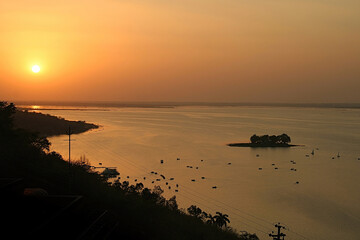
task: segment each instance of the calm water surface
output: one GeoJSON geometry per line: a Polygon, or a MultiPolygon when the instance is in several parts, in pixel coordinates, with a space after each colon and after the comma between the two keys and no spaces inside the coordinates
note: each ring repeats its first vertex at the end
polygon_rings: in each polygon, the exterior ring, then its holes
{"type": "MultiPolygon", "coordinates": [[[[134,184],[136,178],[148,187],[153,188],[152,181],[160,177],[149,173],[154,171],[164,175],[167,179],[154,183],[164,188],[166,197],[176,196],[181,208],[186,208],[194,203],[203,210],[214,215],[216,211],[229,214],[232,228],[256,233],[262,239],[269,239],[268,233],[274,230],[273,223],[280,222],[287,226],[287,239],[359,239],[360,233],[360,144],[360,109],[300,108],[280,107],[192,107],[160,108],[109,108],[105,111],[51,110],[43,110],[42,112],[63,117],[70,120],[83,120],[101,125],[101,129],[74,136],[76,140],[72,144],[72,158],[78,158],[84,154],[94,164],[118,168],[122,180],[128,180],[134,184]],[[259,149],[226,147],[226,143],[235,142],[248,142],[249,137],[253,134],[279,134],[286,133],[290,135],[294,144],[301,144],[305,146],[288,149],[259,149]],[[315,148],[315,155],[310,154],[315,148]],[[172,177],[173,181],[167,180],[172,177]]],[[[59,151],[67,160],[68,148],[65,136],[51,137],[52,150],[59,151]]]]}

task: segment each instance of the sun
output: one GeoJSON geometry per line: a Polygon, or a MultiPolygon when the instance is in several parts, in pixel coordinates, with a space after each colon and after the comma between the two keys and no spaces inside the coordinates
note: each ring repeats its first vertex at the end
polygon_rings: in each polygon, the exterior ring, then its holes
{"type": "Polygon", "coordinates": [[[40,67],[38,65],[34,65],[33,67],[32,65],[32,70],[34,73],[38,73],[40,71],[40,67]]]}

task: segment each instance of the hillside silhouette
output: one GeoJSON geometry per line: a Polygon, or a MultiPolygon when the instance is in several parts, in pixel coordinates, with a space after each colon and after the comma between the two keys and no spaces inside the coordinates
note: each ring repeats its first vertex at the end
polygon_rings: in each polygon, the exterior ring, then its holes
{"type": "Polygon", "coordinates": [[[14,128],[20,128],[24,129],[28,131],[35,132],[39,133],[40,136],[46,136],[46,137],[58,135],[65,134],[70,126],[72,133],[76,134],[85,132],[89,130],[99,128],[99,126],[94,124],[88,123],[84,121],[70,121],[63,118],[37,112],[31,112],[24,110],[16,110],[14,114],[14,128]]]}
{"type": "Polygon", "coordinates": [[[2,202],[0,206],[3,219],[7,220],[2,225],[4,239],[22,239],[26,238],[47,239],[212,239],[224,239],[257,240],[256,235],[245,232],[238,234],[226,225],[230,222],[229,215],[218,212],[213,216],[194,206],[190,206],[187,211],[179,209],[175,196],[166,200],[162,195],[163,190],[158,186],[148,190],[141,182],[131,186],[127,181],[121,182],[117,180],[110,182],[107,177],[94,171],[86,159],[82,159],[68,163],[58,153],[49,151],[50,143],[46,137],[15,127],[13,119],[17,115],[15,105],[0,101],[0,191],[2,202]]]}

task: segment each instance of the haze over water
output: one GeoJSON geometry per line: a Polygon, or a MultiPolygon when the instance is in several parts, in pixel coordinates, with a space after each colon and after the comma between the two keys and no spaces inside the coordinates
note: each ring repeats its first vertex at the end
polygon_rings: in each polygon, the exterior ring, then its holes
{"type": "MultiPolygon", "coordinates": [[[[233,228],[256,233],[262,239],[269,239],[268,234],[274,229],[271,223],[280,222],[286,225],[291,231],[285,231],[288,239],[356,239],[360,234],[360,191],[360,148],[360,109],[340,108],[257,107],[236,106],[238,107],[190,106],[170,108],[105,108],[101,110],[42,110],[41,112],[63,117],[69,120],[83,120],[101,125],[100,129],[73,136],[75,140],[72,144],[72,158],[77,159],[84,153],[95,167],[101,162],[103,166],[117,167],[122,181],[128,180],[132,183],[141,182],[147,187],[151,188],[155,185],[160,185],[165,191],[165,197],[177,196],[177,200],[181,208],[186,208],[193,204],[205,211],[213,214],[217,211],[228,214],[233,228]],[[226,143],[237,142],[248,142],[251,135],[277,134],[287,133],[292,138],[292,143],[304,145],[292,148],[260,149],[228,147],[226,143]],[[156,181],[161,173],[167,180],[156,181]],[[151,171],[157,172],[156,177],[151,171]],[[314,148],[315,154],[310,154],[314,148]]],[[[67,159],[68,153],[67,136],[51,137],[52,149],[59,152],[67,159]]]]}

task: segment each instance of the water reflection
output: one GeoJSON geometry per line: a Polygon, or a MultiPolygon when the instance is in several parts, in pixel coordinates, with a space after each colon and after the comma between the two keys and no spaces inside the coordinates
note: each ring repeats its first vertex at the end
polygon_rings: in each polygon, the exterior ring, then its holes
{"type": "MultiPolygon", "coordinates": [[[[358,121],[360,110],[344,111],[340,109],[235,107],[228,108],[214,107],[179,107],[170,109],[143,109],[139,108],[115,109],[108,111],[70,111],[60,110],[43,112],[61,116],[71,120],[84,120],[102,125],[102,129],[74,136],[73,151],[74,156],[85,154],[93,164],[102,163],[106,166],[116,166],[121,177],[133,184],[140,181],[146,186],[160,185],[164,189],[166,198],[176,194],[180,207],[186,208],[193,204],[208,212],[220,211],[228,214],[233,227],[258,233],[261,239],[268,239],[267,234],[272,231],[274,222],[286,223],[293,231],[302,234],[312,233],[313,239],[355,239],[359,234],[360,205],[358,206],[360,182],[359,156],[360,128],[358,121]],[[288,149],[258,148],[260,149],[226,147],[227,143],[248,141],[253,134],[281,134],[285,132],[290,135],[294,144],[302,144],[306,146],[288,149]],[[337,158],[338,151],[342,157],[337,158]]],[[[64,137],[50,138],[54,149],[66,156],[67,146],[64,137]]],[[[291,239],[302,239],[297,234],[289,232],[287,236],[291,239]]]]}

